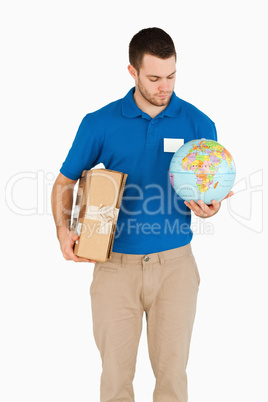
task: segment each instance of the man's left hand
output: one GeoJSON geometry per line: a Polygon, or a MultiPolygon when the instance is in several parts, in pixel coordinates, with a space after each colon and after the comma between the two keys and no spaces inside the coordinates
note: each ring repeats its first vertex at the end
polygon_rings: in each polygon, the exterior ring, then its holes
{"type": "Polygon", "coordinates": [[[225,199],[229,198],[230,197],[234,194],[232,190],[224,199],[219,202],[215,201],[217,200],[212,200],[212,203],[209,205],[205,204],[202,200],[198,200],[196,204],[196,202],[192,200],[190,202],[184,201],[185,205],[191,209],[195,214],[197,216],[203,218],[207,218],[212,216],[216,214],[219,210],[221,206],[221,202],[225,199]]]}

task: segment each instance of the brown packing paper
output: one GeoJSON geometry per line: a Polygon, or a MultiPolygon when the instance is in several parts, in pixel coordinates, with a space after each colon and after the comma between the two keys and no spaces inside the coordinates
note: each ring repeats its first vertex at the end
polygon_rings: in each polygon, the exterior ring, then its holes
{"type": "MultiPolygon", "coordinates": [[[[115,224],[115,226],[117,221],[119,209],[111,206],[101,204],[99,207],[92,205],[83,205],[81,209],[80,217],[89,220],[94,220],[99,222],[96,228],[96,234],[107,234],[111,233],[112,229],[112,225],[115,224]]],[[[79,224],[77,231],[80,236],[80,227],[79,224]]]]}
{"type": "Polygon", "coordinates": [[[127,175],[116,171],[105,169],[92,169],[83,172],[79,180],[79,184],[75,206],[73,212],[73,218],[72,229],[81,236],[74,246],[74,253],[78,256],[88,258],[97,261],[104,262],[111,257],[112,248],[114,239],[115,231],[127,175]]]}

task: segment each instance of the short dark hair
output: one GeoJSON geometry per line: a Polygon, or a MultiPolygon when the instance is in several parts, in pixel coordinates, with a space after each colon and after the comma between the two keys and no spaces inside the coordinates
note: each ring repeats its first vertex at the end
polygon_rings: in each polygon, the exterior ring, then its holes
{"type": "Polygon", "coordinates": [[[169,58],[174,55],[176,60],[176,52],[174,44],[172,38],[163,30],[159,28],[154,27],[150,28],[143,29],[133,36],[130,42],[129,47],[129,58],[130,64],[134,66],[138,71],[142,63],[143,57],[146,53],[160,58],[165,59],[169,58]]]}

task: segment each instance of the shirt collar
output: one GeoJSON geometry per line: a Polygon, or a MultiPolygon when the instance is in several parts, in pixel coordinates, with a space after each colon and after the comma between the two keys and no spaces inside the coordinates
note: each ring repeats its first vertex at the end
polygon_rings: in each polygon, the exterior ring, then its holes
{"type": "Polygon", "coordinates": [[[124,117],[133,118],[137,117],[142,115],[142,111],[136,104],[133,97],[135,89],[135,87],[133,87],[122,100],[122,113],[124,117]]]}
{"type": "MultiPolygon", "coordinates": [[[[133,97],[135,89],[135,87],[133,87],[122,100],[122,114],[124,117],[133,118],[140,116],[145,117],[143,118],[148,118],[148,115],[141,110],[136,104],[133,97]]],[[[158,118],[166,116],[171,117],[175,117],[180,113],[181,109],[181,103],[180,99],[176,95],[174,91],[167,107],[155,117],[158,118]]]]}

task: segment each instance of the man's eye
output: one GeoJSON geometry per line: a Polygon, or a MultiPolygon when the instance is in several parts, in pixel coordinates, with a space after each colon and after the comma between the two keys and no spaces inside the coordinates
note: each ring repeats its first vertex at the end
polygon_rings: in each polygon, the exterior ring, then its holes
{"type": "Polygon", "coordinates": [[[151,82],[155,82],[159,79],[155,78],[157,79],[150,79],[151,82]]]}

